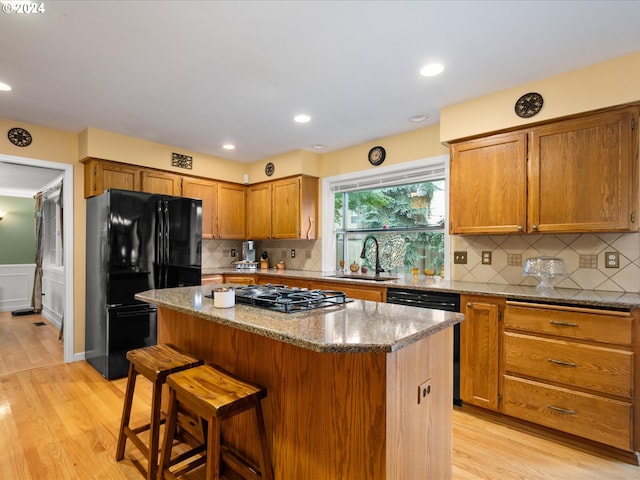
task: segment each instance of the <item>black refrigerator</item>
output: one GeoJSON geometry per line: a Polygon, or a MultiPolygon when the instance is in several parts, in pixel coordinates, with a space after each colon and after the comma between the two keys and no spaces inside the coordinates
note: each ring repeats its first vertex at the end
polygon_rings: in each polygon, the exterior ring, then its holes
{"type": "Polygon", "coordinates": [[[125,353],[132,349],[157,344],[157,310],[154,306],[134,299],[136,293],[148,290],[201,284],[202,208],[201,200],[112,189],[86,200],[86,302],[85,355],[89,363],[108,379],[126,377],[129,365],[125,353]]]}

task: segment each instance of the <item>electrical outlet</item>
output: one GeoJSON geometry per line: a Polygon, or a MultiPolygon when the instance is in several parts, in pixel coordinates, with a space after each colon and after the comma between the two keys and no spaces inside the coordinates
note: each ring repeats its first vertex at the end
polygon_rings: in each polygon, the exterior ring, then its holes
{"type": "Polygon", "coordinates": [[[467,264],[467,251],[455,251],[454,254],[454,264],[467,264]]]}
{"type": "Polygon", "coordinates": [[[312,252],[309,250],[305,250],[305,258],[307,259],[311,259],[312,257],[312,252]]]}
{"type": "Polygon", "coordinates": [[[236,257],[236,249],[231,249],[230,254],[231,252],[231,257],[236,257]]]}
{"type": "Polygon", "coordinates": [[[291,258],[295,258],[296,256],[296,254],[295,249],[291,249],[290,253],[291,257],[291,258]]]}
{"type": "Polygon", "coordinates": [[[431,392],[431,379],[429,379],[418,386],[418,404],[420,404],[426,401],[426,399],[431,392]]]}
{"type": "Polygon", "coordinates": [[[490,251],[482,251],[482,264],[489,265],[491,265],[492,261],[492,252],[490,251]]]}
{"type": "Polygon", "coordinates": [[[605,268],[619,268],[619,253],[614,251],[610,251],[612,252],[605,252],[605,268]]]}

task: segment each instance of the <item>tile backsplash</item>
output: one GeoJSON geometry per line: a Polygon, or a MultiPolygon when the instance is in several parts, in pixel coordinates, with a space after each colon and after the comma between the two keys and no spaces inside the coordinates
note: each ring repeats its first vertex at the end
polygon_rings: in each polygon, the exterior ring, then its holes
{"type": "Polygon", "coordinates": [[[527,258],[544,255],[561,258],[565,261],[568,274],[565,278],[554,278],[549,281],[557,287],[640,293],[640,233],[605,233],[601,234],[589,234],[464,236],[451,236],[451,251],[467,251],[467,264],[453,264],[453,258],[450,262],[451,280],[480,282],[515,285],[537,285],[537,279],[522,276],[522,268],[527,258]],[[605,252],[619,252],[619,268],[606,268],[605,263],[605,252]],[[491,251],[491,265],[482,264],[482,251],[491,251]]]}
{"type": "MultiPolygon", "coordinates": [[[[280,261],[284,261],[287,269],[317,271],[321,270],[322,259],[321,250],[322,242],[318,240],[256,240],[254,244],[256,252],[256,260],[259,260],[263,250],[268,253],[271,269],[280,261]],[[291,250],[295,250],[295,258],[291,258],[291,250]]],[[[242,260],[242,242],[229,240],[203,240],[202,268],[216,268],[233,266],[233,262],[242,260]],[[231,249],[236,250],[236,257],[231,257],[231,249]]]]}

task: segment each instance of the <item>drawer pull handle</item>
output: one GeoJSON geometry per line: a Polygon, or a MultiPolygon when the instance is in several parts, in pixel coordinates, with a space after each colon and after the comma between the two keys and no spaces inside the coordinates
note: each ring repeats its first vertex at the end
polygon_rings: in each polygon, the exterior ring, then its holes
{"type": "Polygon", "coordinates": [[[551,358],[547,358],[548,362],[551,363],[562,366],[573,367],[577,367],[577,364],[569,362],[563,362],[565,361],[556,360],[551,358]]]}
{"type": "Polygon", "coordinates": [[[575,411],[571,410],[565,409],[548,404],[547,403],[547,408],[558,412],[563,414],[570,415],[575,415],[576,413],[575,411]]]}
{"type": "Polygon", "coordinates": [[[576,323],[562,322],[551,320],[549,323],[552,325],[558,326],[573,327],[577,327],[580,325],[576,323]]]}

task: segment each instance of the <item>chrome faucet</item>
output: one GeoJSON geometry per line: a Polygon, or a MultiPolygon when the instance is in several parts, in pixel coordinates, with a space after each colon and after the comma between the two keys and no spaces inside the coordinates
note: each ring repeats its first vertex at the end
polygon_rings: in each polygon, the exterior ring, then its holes
{"type": "Polygon", "coordinates": [[[385,270],[380,266],[379,257],[379,247],[378,243],[376,239],[373,235],[370,235],[365,238],[360,256],[360,258],[365,259],[365,254],[366,246],[369,239],[371,239],[374,241],[376,249],[375,264],[375,272],[376,276],[385,270]]]}

